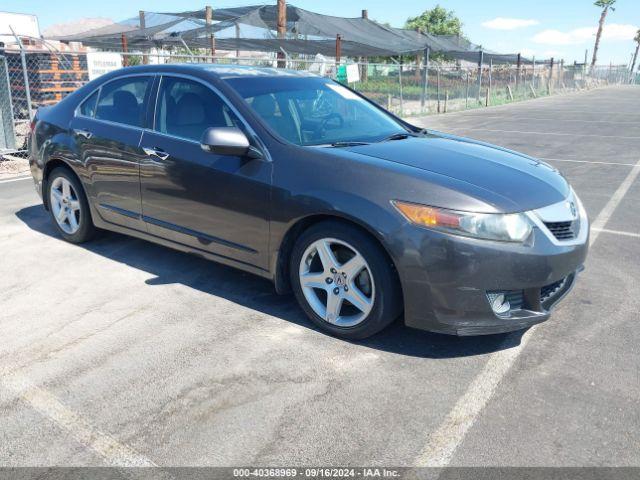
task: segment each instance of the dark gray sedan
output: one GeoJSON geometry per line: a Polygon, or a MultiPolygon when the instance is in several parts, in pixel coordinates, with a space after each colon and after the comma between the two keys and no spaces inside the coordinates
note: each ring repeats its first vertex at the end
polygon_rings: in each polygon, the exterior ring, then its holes
{"type": "Polygon", "coordinates": [[[587,255],[589,224],[583,205],[566,180],[552,167],[531,157],[480,142],[416,128],[337,82],[308,74],[277,69],[206,65],[137,66],[107,74],[79,89],[52,108],[40,109],[32,125],[30,162],[37,189],[61,236],[74,244],[89,240],[100,229],[112,230],[196,254],[271,279],[279,293],[293,291],[303,310],[317,326],[339,337],[362,339],[383,329],[404,312],[404,322],[410,327],[460,335],[488,334],[522,329],[546,320],[552,307],[571,289],[587,255]]]}

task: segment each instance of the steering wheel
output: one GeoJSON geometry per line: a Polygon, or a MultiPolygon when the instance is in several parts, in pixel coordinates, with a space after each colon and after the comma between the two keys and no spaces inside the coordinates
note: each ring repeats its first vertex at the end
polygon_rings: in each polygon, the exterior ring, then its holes
{"type": "Polygon", "coordinates": [[[334,112],[326,116],[322,121],[319,128],[320,132],[324,132],[327,128],[328,125],[331,120],[336,119],[337,119],[338,123],[336,127],[333,128],[342,128],[344,125],[344,118],[339,114],[334,112]]]}

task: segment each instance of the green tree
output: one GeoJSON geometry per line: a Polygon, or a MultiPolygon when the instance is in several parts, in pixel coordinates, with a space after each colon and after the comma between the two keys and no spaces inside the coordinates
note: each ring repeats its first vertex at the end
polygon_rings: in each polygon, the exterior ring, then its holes
{"type": "Polygon", "coordinates": [[[598,0],[594,2],[594,6],[596,6],[602,9],[601,13],[597,32],[595,42],[591,64],[591,67],[594,67],[597,61],[597,55],[605,21],[609,10],[616,11],[613,7],[617,0],[598,0]]]}
{"type": "Polygon", "coordinates": [[[462,35],[462,22],[455,14],[455,12],[447,10],[439,5],[437,5],[432,9],[426,10],[418,16],[407,19],[405,24],[405,28],[410,29],[415,29],[419,28],[424,32],[436,35],[462,35]]]}

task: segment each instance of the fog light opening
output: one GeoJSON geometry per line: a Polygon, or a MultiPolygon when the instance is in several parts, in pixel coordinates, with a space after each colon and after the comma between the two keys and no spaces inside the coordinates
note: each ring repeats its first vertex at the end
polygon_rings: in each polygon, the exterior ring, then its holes
{"type": "Polygon", "coordinates": [[[490,305],[492,309],[495,314],[502,317],[509,316],[511,308],[510,302],[508,301],[503,293],[489,293],[487,294],[490,305]]]}

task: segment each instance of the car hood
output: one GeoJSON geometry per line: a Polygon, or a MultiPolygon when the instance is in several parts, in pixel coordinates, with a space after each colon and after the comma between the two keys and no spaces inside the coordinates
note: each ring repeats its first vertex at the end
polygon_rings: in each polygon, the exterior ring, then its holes
{"type": "Polygon", "coordinates": [[[504,199],[510,211],[524,211],[538,208],[562,201],[569,195],[570,188],[567,182],[556,169],[545,163],[528,156],[499,147],[468,139],[440,133],[431,133],[422,137],[410,138],[347,148],[352,152],[413,167],[445,176],[487,191],[504,199]]]}

